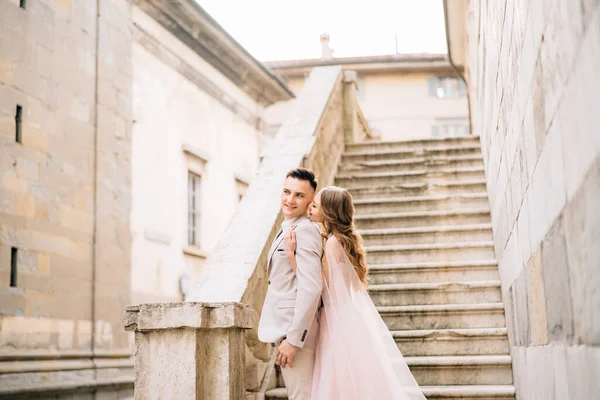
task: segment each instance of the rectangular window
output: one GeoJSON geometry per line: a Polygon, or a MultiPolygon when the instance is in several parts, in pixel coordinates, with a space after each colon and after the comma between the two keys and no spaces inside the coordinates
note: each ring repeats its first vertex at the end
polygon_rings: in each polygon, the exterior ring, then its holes
{"type": "Polygon", "coordinates": [[[17,104],[16,108],[15,121],[15,138],[16,142],[21,143],[22,143],[22,106],[17,104]]]}
{"type": "Polygon", "coordinates": [[[188,171],[188,245],[200,247],[200,232],[201,210],[201,177],[198,175],[188,171]]]}
{"type": "Polygon", "coordinates": [[[26,0],[20,0],[19,3],[20,8],[21,8],[25,9],[26,5],[26,0]]]}
{"type": "Polygon", "coordinates": [[[17,285],[17,268],[18,262],[17,264],[18,256],[18,249],[12,246],[11,251],[11,257],[10,262],[11,260],[10,269],[10,287],[16,287],[17,285]]]}
{"type": "Polygon", "coordinates": [[[433,97],[442,98],[455,97],[466,96],[466,87],[465,83],[462,78],[456,77],[430,77],[429,80],[429,95],[433,97]]]}

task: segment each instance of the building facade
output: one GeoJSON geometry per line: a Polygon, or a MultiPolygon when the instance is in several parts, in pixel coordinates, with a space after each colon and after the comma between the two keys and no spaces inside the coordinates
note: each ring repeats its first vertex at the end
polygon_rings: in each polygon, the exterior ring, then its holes
{"type": "MultiPolygon", "coordinates": [[[[290,88],[297,93],[303,86],[307,75],[314,67],[329,65],[342,65],[344,69],[356,71],[358,79],[358,95],[359,103],[372,130],[380,134],[382,140],[401,140],[432,137],[456,137],[470,134],[466,93],[466,87],[448,61],[446,55],[424,54],[402,54],[362,57],[333,58],[328,35],[321,35],[322,55],[320,59],[312,59],[268,62],[264,63],[284,77],[290,88]]],[[[273,126],[278,126],[285,118],[287,111],[281,107],[268,112],[267,117],[273,126]]]]}
{"type": "Polygon", "coordinates": [[[0,396],[45,394],[58,396],[131,395],[132,383],[131,337],[123,329],[123,307],[138,302],[181,300],[187,276],[193,276],[227,224],[255,170],[264,141],[264,109],[274,102],[292,99],[292,92],[227,34],[195,1],[129,0],[70,1],[0,0],[0,396]]]}
{"type": "Polygon", "coordinates": [[[197,273],[231,218],[258,165],[261,151],[267,138],[263,135],[265,108],[277,101],[287,100],[293,97],[289,89],[237,44],[214,20],[192,1],[159,8],[160,2],[139,2],[133,13],[133,52],[132,205],[132,303],[182,300],[187,286],[197,273]],[[164,22],[170,20],[181,21],[175,25],[164,22]],[[220,58],[214,61],[210,54],[218,54],[220,58]]]}
{"type": "Polygon", "coordinates": [[[131,5],[125,1],[75,2],[55,2],[2,0],[0,4],[0,109],[1,119],[0,172],[1,176],[0,197],[0,353],[0,392],[3,396],[43,387],[64,391],[83,385],[102,391],[112,381],[116,391],[121,387],[121,371],[131,369],[129,336],[122,328],[122,308],[129,304],[131,287],[131,120],[132,76],[130,30],[131,5]]]}

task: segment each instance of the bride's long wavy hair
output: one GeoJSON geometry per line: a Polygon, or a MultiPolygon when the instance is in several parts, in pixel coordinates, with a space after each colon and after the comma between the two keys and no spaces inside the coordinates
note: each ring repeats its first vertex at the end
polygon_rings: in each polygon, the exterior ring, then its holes
{"type": "Polygon", "coordinates": [[[355,209],[353,203],[351,194],[345,189],[333,186],[329,186],[321,190],[320,194],[321,205],[320,205],[323,215],[324,238],[334,235],[340,243],[353,266],[358,277],[361,282],[366,288],[368,285],[367,279],[368,269],[362,236],[355,230],[354,217],[355,209]]]}

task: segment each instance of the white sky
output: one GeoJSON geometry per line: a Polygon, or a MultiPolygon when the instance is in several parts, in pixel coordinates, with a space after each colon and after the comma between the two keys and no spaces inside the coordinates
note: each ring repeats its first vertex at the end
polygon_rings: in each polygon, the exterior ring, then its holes
{"type": "Polygon", "coordinates": [[[395,33],[398,39],[398,52],[403,53],[446,53],[444,20],[442,0],[306,0],[300,1],[278,0],[197,0],[200,5],[232,36],[256,58],[261,61],[313,58],[320,58],[319,34],[326,32],[330,34],[330,45],[334,50],[334,57],[360,56],[390,54],[395,52],[395,33]]]}

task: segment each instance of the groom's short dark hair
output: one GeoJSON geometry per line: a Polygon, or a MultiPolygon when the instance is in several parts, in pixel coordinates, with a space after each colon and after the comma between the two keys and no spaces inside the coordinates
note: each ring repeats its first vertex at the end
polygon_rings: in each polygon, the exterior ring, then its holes
{"type": "Polygon", "coordinates": [[[305,168],[300,168],[293,169],[287,172],[286,178],[294,178],[300,180],[308,181],[313,189],[316,191],[318,182],[313,172],[305,168]]]}

